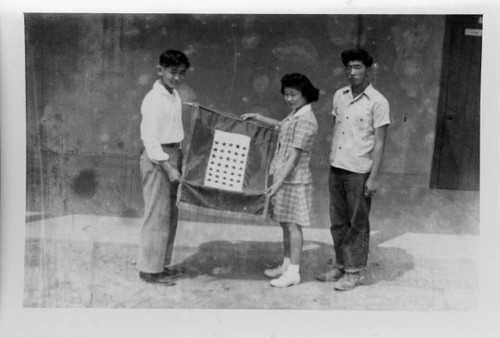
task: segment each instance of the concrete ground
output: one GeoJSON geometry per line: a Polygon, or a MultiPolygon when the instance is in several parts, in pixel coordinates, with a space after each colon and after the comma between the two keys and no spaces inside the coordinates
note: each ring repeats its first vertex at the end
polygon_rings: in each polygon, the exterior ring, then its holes
{"type": "Polygon", "coordinates": [[[372,234],[369,263],[362,286],[348,292],[335,292],[331,283],[317,282],[314,277],[316,273],[329,268],[334,255],[328,228],[327,195],[323,178],[317,184],[315,226],[304,230],[304,249],[301,267],[302,284],[284,289],[271,288],[261,271],[280,261],[282,249],[281,228],[269,222],[244,222],[182,212],[174,252],[174,262],[187,268],[187,273],[173,286],[167,287],[148,284],[140,281],[135,265],[140,219],[85,215],[68,215],[46,219],[31,213],[27,216],[24,307],[143,308],[228,309],[277,309],[433,311],[452,311],[475,310],[479,308],[479,192],[433,190],[412,186],[382,189],[374,200],[371,218],[372,234]]]}

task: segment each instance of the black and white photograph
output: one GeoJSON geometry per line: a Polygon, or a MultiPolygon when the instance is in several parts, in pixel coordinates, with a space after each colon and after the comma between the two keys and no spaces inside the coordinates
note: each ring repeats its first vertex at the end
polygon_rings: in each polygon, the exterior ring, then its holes
{"type": "Polygon", "coordinates": [[[498,181],[499,137],[493,126],[499,123],[495,34],[491,8],[469,6],[462,12],[449,7],[420,11],[356,11],[355,1],[347,11],[311,4],[309,10],[255,11],[235,7],[230,10],[169,10],[167,5],[153,10],[85,10],[2,8],[1,44],[2,128],[1,132],[2,196],[1,312],[6,324],[0,337],[281,337],[499,337],[492,320],[498,313],[494,283],[498,282],[498,181]]]}

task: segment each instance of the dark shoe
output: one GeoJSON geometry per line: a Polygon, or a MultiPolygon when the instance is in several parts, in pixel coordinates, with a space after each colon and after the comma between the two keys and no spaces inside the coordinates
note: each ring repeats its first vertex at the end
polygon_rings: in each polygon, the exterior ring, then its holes
{"type": "Polygon", "coordinates": [[[360,284],[361,276],[360,272],[354,273],[350,273],[346,272],[334,285],[334,289],[340,291],[346,291],[350,290],[354,288],[358,285],[360,284]]]}
{"type": "Polygon", "coordinates": [[[187,271],[183,268],[175,269],[170,269],[166,267],[165,267],[163,272],[162,273],[163,276],[166,276],[172,278],[177,278],[183,275],[187,271]]]}
{"type": "Polygon", "coordinates": [[[140,272],[139,275],[140,279],[148,283],[159,284],[161,284],[167,286],[171,286],[175,285],[175,282],[172,277],[163,275],[163,273],[148,273],[140,272]]]}
{"type": "Polygon", "coordinates": [[[344,271],[336,267],[334,267],[334,268],[328,271],[324,272],[321,273],[316,276],[316,279],[323,282],[336,282],[344,275],[344,271]]]}

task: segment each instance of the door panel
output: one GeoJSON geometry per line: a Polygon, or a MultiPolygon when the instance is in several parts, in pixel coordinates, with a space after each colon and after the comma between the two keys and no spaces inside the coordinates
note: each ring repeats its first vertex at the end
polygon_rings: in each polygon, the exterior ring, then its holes
{"type": "Polygon", "coordinates": [[[459,15],[447,17],[443,57],[443,68],[436,134],[436,139],[431,177],[431,188],[462,190],[479,190],[480,154],[480,94],[482,31],[482,17],[478,15],[459,15]]]}

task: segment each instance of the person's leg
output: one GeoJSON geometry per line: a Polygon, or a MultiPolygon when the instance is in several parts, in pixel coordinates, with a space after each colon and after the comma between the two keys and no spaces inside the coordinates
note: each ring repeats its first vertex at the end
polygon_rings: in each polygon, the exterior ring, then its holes
{"type": "Polygon", "coordinates": [[[274,279],[270,281],[270,284],[275,287],[286,287],[300,283],[300,276],[299,271],[301,255],[303,243],[303,238],[302,229],[300,225],[292,223],[284,223],[282,225],[284,229],[286,228],[289,235],[288,243],[290,250],[290,263],[279,278],[274,279]]]}
{"type": "Polygon", "coordinates": [[[303,237],[302,228],[300,225],[292,223],[287,223],[286,226],[288,230],[289,236],[290,258],[290,263],[295,265],[299,265],[300,263],[301,256],[303,244],[303,237]]]}
{"type": "Polygon", "coordinates": [[[346,192],[344,184],[343,170],[332,167],[330,167],[329,183],[330,201],[330,221],[331,223],[330,232],[332,236],[335,252],[336,259],[335,264],[338,268],[343,268],[345,264],[344,252],[342,248],[344,244],[344,238],[350,227],[348,215],[348,209],[346,192]]]}
{"type": "Polygon", "coordinates": [[[161,167],[152,163],[144,152],[141,157],[141,161],[140,165],[141,169],[144,199],[144,216],[140,234],[137,267],[140,272],[140,277],[144,280],[150,282],[155,282],[173,285],[173,282],[160,276],[163,272],[168,240],[171,205],[170,196],[170,185],[166,175],[161,167]]]}
{"type": "MultiPolygon", "coordinates": [[[[170,196],[170,213],[168,237],[166,243],[166,251],[165,256],[164,265],[167,266],[171,264],[172,257],[175,238],[177,230],[178,218],[178,209],[176,203],[177,196],[178,195],[174,194],[170,196]]],[[[179,184],[171,184],[172,192],[176,192],[179,184]]]]}
{"type": "Polygon", "coordinates": [[[145,153],[141,157],[141,168],[144,199],[144,216],[140,236],[138,261],[137,265],[140,272],[153,273],[159,273],[163,272],[165,259],[167,248],[167,244],[170,227],[171,209],[171,187],[166,174],[162,168],[150,161],[145,153]]]}
{"type": "Polygon", "coordinates": [[[283,274],[283,272],[287,269],[290,262],[290,233],[288,228],[285,223],[280,223],[283,233],[283,259],[281,263],[276,267],[264,270],[264,275],[270,278],[276,278],[283,274]]]}
{"type": "Polygon", "coordinates": [[[359,284],[361,277],[361,271],[366,267],[368,258],[370,229],[369,214],[371,203],[371,198],[364,196],[364,187],[369,174],[365,174],[349,173],[346,177],[346,192],[350,227],[344,238],[342,249],[345,260],[345,274],[334,286],[336,290],[350,290],[359,284]]]}
{"type": "Polygon", "coordinates": [[[280,223],[281,228],[282,226],[283,234],[283,245],[284,255],[283,253],[284,258],[286,258],[290,259],[291,255],[290,238],[290,232],[287,226],[286,227],[286,223],[280,223]]]}
{"type": "MultiPolygon", "coordinates": [[[[177,205],[177,195],[179,183],[170,183],[170,213],[169,226],[168,239],[166,245],[167,245],[164,264],[166,266],[170,265],[171,263],[175,239],[177,230],[178,220],[179,211],[177,205]]],[[[179,149],[173,148],[165,148],[166,152],[170,155],[170,162],[176,164],[176,169],[181,173],[182,163],[182,151],[179,149]]]]}
{"type": "MultiPolygon", "coordinates": [[[[179,211],[177,205],[177,194],[179,186],[179,183],[171,183],[170,216],[169,228],[164,265],[165,267],[164,274],[173,277],[179,277],[185,273],[185,267],[175,267],[171,266],[174,246],[178,223],[178,219],[179,211]]],[[[164,149],[170,156],[171,163],[176,163],[177,170],[181,173],[183,155],[180,149],[173,148],[164,149]]]]}
{"type": "Polygon", "coordinates": [[[347,202],[343,179],[342,170],[330,167],[329,178],[329,208],[331,225],[330,230],[333,242],[335,254],[335,261],[334,268],[317,275],[316,279],[329,282],[336,281],[343,275],[343,269],[345,265],[345,258],[342,250],[344,238],[350,226],[347,210],[347,202]]]}
{"type": "Polygon", "coordinates": [[[351,272],[359,271],[366,267],[368,258],[370,229],[369,215],[371,204],[371,197],[364,197],[364,187],[369,174],[364,174],[350,173],[346,181],[346,192],[350,227],[344,238],[343,245],[343,252],[345,259],[345,270],[351,272]]]}

